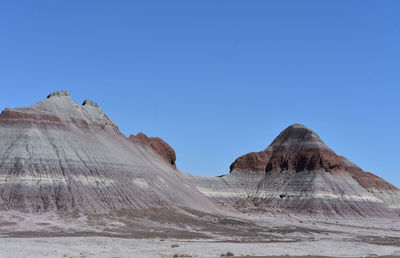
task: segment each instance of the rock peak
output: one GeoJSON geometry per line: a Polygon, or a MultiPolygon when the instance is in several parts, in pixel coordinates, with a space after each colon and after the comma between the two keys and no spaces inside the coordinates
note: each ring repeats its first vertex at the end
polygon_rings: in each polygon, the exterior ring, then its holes
{"type": "Polygon", "coordinates": [[[86,99],[82,104],[83,106],[87,105],[99,108],[99,105],[96,103],[90,100],[86,99]]]}
{"type": "Polygon", "coordinates": [[[70,97],[70,93],[67,91],[63,90],[61,91],[57,91],[52,93],[47,96],[48,99],[52,97],[56,97],[54,96],[60,97],[58,96],[70,97]]]}
{"type": "Polygon", "coordinates": [[[279,172],[288,170],[298,172],[308,170],[308,171],[321,170],[329,171],[338,170],[345,170],[346,166],[343,160],[339,157],[328,147],[324,143],[318,135],[310,129],[303,125],[299,124],[294,124],[283,130],[267,149],[271,152],[271,157],[268,162],[266,168],[266,172],[273,171],[279,172]]]}
{"type": "Polygon", "coordinates": [[[321,139],[317,134],[307,127],[301,124],[293,124],[281,132],[270,145],[270,148],[273,148],[275,150],[279,150],[296,148],[307,149],[314,149],[327,148],[321,139]]]}

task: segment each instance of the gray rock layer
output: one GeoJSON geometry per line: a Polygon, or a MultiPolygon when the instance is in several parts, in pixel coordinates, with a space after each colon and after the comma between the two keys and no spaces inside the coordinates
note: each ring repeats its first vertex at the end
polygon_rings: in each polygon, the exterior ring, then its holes
{"type": "Polygon", "coordinates": [[[247,154],[237,159],[231,166],[231,173],[227,175],[205,179],[193,176],[188,177],[197,187],[197,189],[215,200],[225,202],[240,208],[246,208],[251,207],[258,210],[273,211],[312,216],[359,218],[373,217],[378,218],[398,218],[396,211],[400,206],[400,192],[397,188],[371,173],[365,172],[343,157],[336,155],[331,149],[326,146],[318,135],[303,125],[295,124],[286,129],[264,150],[260,152],[247,154]]]}
{"type": "Polygon", "coordinates": [[[150,148],[130,141],[120,133],[116,125],[99,107],[88,102],[82,106],[72,101],[66,92],[50,94],[48,99],[29,107],[4,110],[0,116],[0,210],[16,210],[26,212],[56,211],[94,213],[107,213],[119,210],[155,207],[179,207],[183,206],[201,210],[211,210],[215,208],[214,204],[197,190],[194,186],[150,148]]]}

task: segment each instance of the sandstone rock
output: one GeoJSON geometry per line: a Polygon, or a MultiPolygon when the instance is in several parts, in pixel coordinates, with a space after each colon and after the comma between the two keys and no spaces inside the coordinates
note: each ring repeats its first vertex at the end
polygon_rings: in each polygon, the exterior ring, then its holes
{"type": "Polygon", "coordinates": [[[176,164],[175,163],[176,159],[176,155],[174,149],[168,144],[160,138],[158,137],[149,137],[143,133],[140,133],[135,136],[134,135],[130,135],[129,139],[134,142],[135,142],[150,146],[154,151],[158,154],[169,164],[174,168],[176,168],[176,164]]]}
{"type": "Polygon", "coordinates": [[[255,171],[264,173],[266,168],[266,166],[270,158],[270,151],[266,150],[262,150],[264,151],[256,152],[252,152],[244,155],[238,158],[232,163],[230,167],[230,171],[231,173],[235,171],[255,171]]]}

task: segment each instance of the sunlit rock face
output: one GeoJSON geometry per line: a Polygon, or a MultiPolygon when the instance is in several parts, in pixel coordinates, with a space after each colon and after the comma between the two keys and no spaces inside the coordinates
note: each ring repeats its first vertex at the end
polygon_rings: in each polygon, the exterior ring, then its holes
{"type": "Polygon", "coordinates": [[[344,158],[339,156],[326,146],[318,135],[303,125],[295,124],[286,129],[263,151],[256,153],[250,153],[240,157],[231,165],[231,173],[225,176],[204,179],[192,178],[199,190],[211,198],[234,205],[240,209],[249,208],[254,209],[312,216],[360,218],[358,217],[377,217],[394,218],[398,216],[393,209],[399,208],[399,190],[382,179],[370,173],[365,172],[344,158]]]}
{"type": "Polygon", "coordinates": [[[120,133],[116,125],[94,101],[86,100],[81,106],[73,101],[67,91],[51,93],[48,98],[32,106],[3,110],[0,116],[0,210],[16,210],[26,212],[65,211],[66,212],[105,213],[126,209],[133,209],[155,207],[189,207],[202,210],[213,209],[215,205],[202,194],[173,167],[174,161],[173,157],[161,155],[156,151],[166,146],[154,144],[157,148],[149,148],[139,143],[130,140],[120,133]]]}
{"type": "Polygon", "coordinates": [[[247,172],[251,171],[264,173],[266,168],[266,164],[267,164],[271,156],[271,153],[269,149],[268,149],[258,152],[252,152],[239,157],[231,164],[230,169],[230,173],[235,172],[239,172],[243,171],[247,172]]]}

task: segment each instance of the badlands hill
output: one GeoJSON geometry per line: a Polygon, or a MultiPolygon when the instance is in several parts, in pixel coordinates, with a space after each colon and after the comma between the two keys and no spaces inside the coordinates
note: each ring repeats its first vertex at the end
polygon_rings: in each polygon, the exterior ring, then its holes
{"type": "Polygon", "coordinates": [[[364,171],[326,146],[318,135],[303,125],[296,124],[287,128],[263,151],[250,153],[236,159],[232,164],[228,175],[210,178],[186,174],[176,168],[176,155],[172,147],[158,137],[149,137],[142,133],[125,137],[115,124],[94,101],[86,100],[80,105],[74,102],[66,90],[51,94],[44,100],[32,106],[11,109],[7,108],[0,114],[0,210],[8,210],[39,213],[51,211],[75,213],[100,214],[131,210],[159,208],[189,209],[207,212],[224,212],[232,207],[247,212],[255,211],[276,212],[313,216],[357,218],[398,218],[396,210],[400,209],[400,190],[373,174],[364,171]]]}
{"type": "Polygon", "coordinates": [[[399,217],[395,210],[399,208],[400,190],[372,173],[365,172],[347,159],[336,154],[323,143],[319,136],[304,126],[296,124],[286,128],[264,151],[250,153],[236,159],[227,175],[209,178],[183,173],[176,168],[176,155],[171,146],[158,137],[149,137],[142,133],[126,137],[94,101],[86,100],[81,105],[74,102],[67,91],[51,93],[47,99],[31,106],[3,110],[0,115],[0,227],[1,257],[212,257],[236,255],[243,257],[261,257],[265,255],[325,255],[345,257],[366,257],[381,255],[399,256],[400,230],[399,217]]]}
{"type": "Polygon", "coordinates": [[[81,105],[74,102],[67,91],[59,91],[51,94],[44,100],[32,106],[11,109],[7,108],[0,114],[0,210],[13,210],[25,212],[41,212],[52,211],[93,213],[108,213],[120,210],[165,207],[187,207],[200,210],[211,210],[215,208],[214,203],[202,194],[175,169],[175,153],[165,142],[158,138],[149,138],[142,134],[128,138],[121,134],[116,125],[95,102],[87,100],[81,105]]]}
{"type": "Polygon", "coordinates": [[[394,212],[400,208],[400,190],[377,176],[363,170],[343,157],[338,155],[323,143],[317,134],[303,125],[295,124],[286,129],[263,151],[250,153],[237,158],[230,167],[230,174],[206,179],[195,176],[190,176],[191,180],[198,185],[198,189],[208,196],[217,200],[235,205],[238,209],[273,211],[311,216],[344,217],[352,218],[369,217],[376,217],[395,218],[399,216],[394,212]]]}

